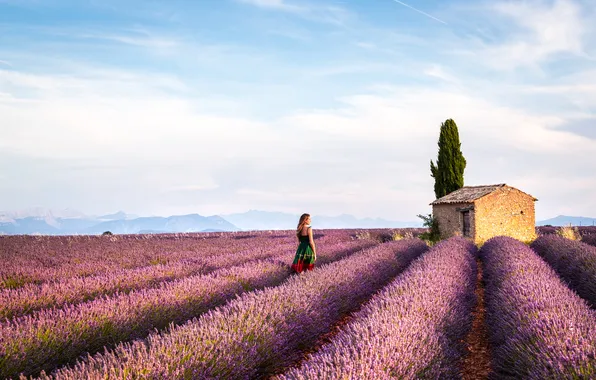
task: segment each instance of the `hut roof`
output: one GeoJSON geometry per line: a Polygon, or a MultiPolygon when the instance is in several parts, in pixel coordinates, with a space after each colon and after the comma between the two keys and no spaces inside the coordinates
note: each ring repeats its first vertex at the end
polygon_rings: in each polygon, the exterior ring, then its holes
{"type": "MultiPolygon", "coordinates": [[[[466,203],[471,203],[480,198],[491,193],[500,188],[508,186],[504,184],[487,185],[479,186],[465,186],[442,197],[432,202],[431,205],[443,204],[466,203]]],[[[537,199],[528,194],[531,197],[536,201],[537,199]]]]}

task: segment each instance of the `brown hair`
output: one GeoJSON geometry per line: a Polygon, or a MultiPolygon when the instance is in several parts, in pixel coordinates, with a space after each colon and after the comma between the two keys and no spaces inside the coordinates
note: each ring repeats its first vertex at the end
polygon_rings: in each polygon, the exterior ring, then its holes
{"type": "Polygon", "coordinates": [[[297,225],[297,230],[296,234],[299,236],[300,235],[303,228],[306,224],[306,221],[309,216],[310,218],[310,214],[306,213],[302,214],[299,220],[298,227],[297,225]]]}

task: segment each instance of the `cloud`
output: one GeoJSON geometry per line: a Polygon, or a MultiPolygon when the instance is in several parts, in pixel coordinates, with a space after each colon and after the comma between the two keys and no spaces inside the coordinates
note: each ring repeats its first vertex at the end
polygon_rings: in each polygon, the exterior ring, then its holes
{"type": "Polygon", "coordinates": [[[460,131],[469,135],[480,143],[487,141],[492,145],[498,144],[502,146],[530,153],[551,154],[568,154],[567,147],[572,145],[577,154],[586,154],[596,149],[595,142],[573,133],[555,129],[566,123],[564,118],[555,116],[532,114],[512,108],[503,107],[456,90],[437,90],[406,87],[407,88],[394,88],[382,95],[361,95],[343,98],[344,108],[296,114],[287,118],[288,122],[296,127],[307,128],[319,134],[328,135],[338,138],[348,138],[367,143],[385,141],[392,141],[398,144],[404,140],[421,145],[436,135],[437,120],[444,120],[448,114],[461,122],[460,131]],[[434,105],[424,112],[419,112],[430,104],[434,105]]]}
{"type": "Polygon", "coordinates": [[[539,68],[540,64],[556,56],[566,55],[577,56],[585,56],[584,41],[587,36],[590,25],[579,3],[567,0],[557,0],[553,2],[535,1],[526,2],[498,2],[491,7],[496,17],[509,21],[509,28],[512,24],[515,29],[504,43],[498,43],[488,47],[484,53],[493,66],[498,68],[513,69],[521,67],[539,68]]]}
{"type": "MultiPolygon", "coordinates": [[[[415,207],[406,206],[400,211],[380,205],[398,196],[412,200],[412,205],[426,205],[432,196],[430,179],[423,171],[434,154],[438,125],[449,116],[456,119],[470,155],[469,180],[475,183],[508,182],[508,178],[521,178],[531,171],[527,166],[516,166],[510,157],[520,158],[525,154],[537,155],[548,162],[555,156],[562,162],[572,162],[595,150],[590,138],[564,129],[572,118],[549,107],[549,112],[531,112],[523,107],[523,97],[518,107],[501,104],[514,92],[519,96],[538,93],[552,95],[550,105],[559,102],[562,96],[589,100],[590,86],[583,83],[593,75],[589,71],[562,79],[556,86],[552,83],[513,87],[475,76],[446,61],[440,64],[415,56],[394,69],[411,78],[434,77],[445,84],[440,86],[412,83],[396,86],[390,82],[378,82],[374,90],[347,88],[348,96],[342,95],[334,99],[336,106],[299,107],[277,119],[262,120],[238,116],[231,117],[247,99],[235,99],[222,107],[212,107],[213,94],[189,91],[191,84],[172,75],[81,67],[70,75],[45,75],[16,71],[0,71],[0,108],[8,125],[24,127],[7,129],[0,149],[15,155],[80,161],[93,159],[111,165],[121,162],[120,169],[88,169],[109,181],[113,170],[122,171],[121,178],[126,170],[152,174],[150,178],[134,176],[124,181],[132,188],[154,188],[157,195],[178,190],[178,200],[171,207],[182,207],[193,195],[208,199],[220,199],[209,206],[213,213],[215,207],[241,207],[267,203],[272,207],[283,207],[283,197],[298,207],[316,204],[320,212],[335,212],[340,202],[328,203],[330,196],[350,204],[348,212],[389,217],[394,212],[405,217],[416,214],[415,207]],[[302,185],[295,175],[305,168],[312,170],[309,180],[315,189],[303,197],[294,190],[302,185]],[[187,172],[205,180],[185,180],[187,172]],[[498,168],[491,177],[486,170],[498,163],[498,168]],[[339,182],[347,194],[337,195],[339,182]],[[395,178],[388,178],[386,173],[399,173],[395,178]],[[568,151],[567,146],[575,146],[573,153],[568,151]],[[369,184],[365,192],[361,183],[369,184]],[[420,66],[417,71],[407,66],[420,66]]],[[[342,65],[319,64],[308,70],[311,76],[328,78],[347,74],[391,71],[395,63],[377,60],[366,62],[351,59],[342,65]]],[[[209,56],[215,66],[229,59],[229,49],[218,49],[209,56]]],[[[232,49],[238,60],[251,51],[240,52],[232,49]]],[[[179,46],[182,51],[197,50],[196,46],[179,46]]],[[[410,36],[405,44],[410,45],[418,36],[410,36]]],[[[295,83],[293,90],[300,91],[301,83],[295,83]]],[[[374,49],[377,44],[367,44],[365,48],[374,49]]]]}
{"type": "Polygon", "coordinates": [[[304,20],[331,25],[337,27],[345,27],[347,22],[354,17],[354,14],[342,6],[332,5],[325,2],[304,4],[299,5],[291,4],[286,0],[236,0],[236,1],[265,9],[291,13],[299,17],[304,20]]]}
{"type": "Polygon", "coordinates": [[[112,41],[128,45],[136,46],[151,49],[166,49],[178,47],[180,46],[180,42],[174,39],[163,38],[159,37],[154,37],[146,35],[127,35],[105,34],[83,34],[78,37],[84,38],[104,40],[112,41]]]}
{"type": "Polygon", "coordinates": [[[306,10],[305,8],[287,3],[285,0],[236,0],[242,3],[253,5],[261,8],[265,8],[284,11],[291,12],[302,12],[306,10]]]}
{"type": "Polygon", "coordinates": [[[5,177],[0,188],[0,208],[28,206],[36,204],[101,213],[121,209],[142,215],[196,212],[210,214],[258,209],[381,217],[407,221],[426,211],[433,196],[428,160],[435,159],[440,122],[453,117],[458,124],[468,166],[465,179],[468,184],[508,183],[539,197],[538,216],[544,218],[561,213],[596,214],[596,200],[588,190],[596,165],[589,159],[596,150],[596,140],[589,126],[596,114],[595,70],[586,57],[590,27],[576,4],[531,2],[476,6],[474,15],[484,24],[486,37],[471,31],[475,17],[461,17],[460,10],[447,7],[440,13],[450,20],[449,29],[439,25],[428,27],[374,23],[370,16],[327,4],[271,2],[252,5],[287,12],[279,6],[299,6],[301,11],[290,11],[288,31],[306,32],[307,39],[284,40],[284,45],[257,44],[280,25],[242,24],[244,35],[195,42],[182,32],[158,33],[143,29],[90,32],[73,46],[100,41],[111,43],[107,56],[93,56],[93,63],[85,62],[85,51],[64,50],[64,65],[48,68],[45,62],[3,49],[0,54],[20,69],[0,69],[0,134],[0,171],[5,177]],[[122,49],[121,45],[170,51],[172,55],[139,57],[140,49],[122,49]],[[537,27],[551,21],[555,36],[537,27]],[[529,53],[508,56],[519,45],[529,53]],[[464,33],[457,20],[473,23],[464,33]],[[327,22],[314,28],[310,21],[327,22]],[[559,11],[561,19],[549,19],[559,11]]]}
{"type": "Polygon", "coordinates": [[[451,74],[447,72],[443,66],[438,64],[433,64],[424,71],[425,74],[429,76],[434,77],[446,82],[458,84],[459,82],[457,78],[451,74]]]}
{"type": "MultiPolygon", "coordinates": [[[[140,214],[191,211],[210,213],[232,212],[255,207],[293,211],[307,209],[319,214],[351,213],[362,216],[381,216],[394,219],[410,220],[432,200],[432,185],[427,161],[435,155],[439,123],[450,116],[458,122],[464,151],[469,163],[466,176],[468,183],[512,182],[540,198],[550,211],[558,208],[546,197],[540,181],[547,178],[577,176],[579,187],[581,174],[596,169],[582,158],[596,150],[596,142],[568,131],[557,130],[566,119],[499,106],[456,89],[425,89],[414,86],[399,87],[384,85],[383,89],[341,98],[341,107],[301,110],[269,122],[204,113],[196,107],[201,100],[166,93],[138,74],[134,81],[109,83],[110,92],[105,92],[102,78],[73,78],[5,73],[3,77],[21,89],[35,89],[37,96],[24,105],[0,101],[0,111],[3,115],[1,151],[12,165],[1,170],[9,176],[10,187],[0,190],[1,199],[14,199],[10,194],[30,186],[47,191],[60,206],[86,209],[85,204],[113,193],[120,194],[117,200],[105,201],[113,209],[123,209],[140,214]],[[531,164],[520,164],[529,154],[546,163],[555,161],[576,166],[571,173],[566,165],[538,173],[531,164]],[[77,185],[66,191],[54,186],[72,181],[74,167],[65,162],[83,164],[77,171],[77,185]]],[[[22,199],[40,199],[38,195],[24,190],[22,199]]]]}

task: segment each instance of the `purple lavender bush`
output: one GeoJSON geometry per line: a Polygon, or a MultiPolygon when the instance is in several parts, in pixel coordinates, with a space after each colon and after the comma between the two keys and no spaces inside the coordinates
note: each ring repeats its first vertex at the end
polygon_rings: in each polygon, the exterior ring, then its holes
{"type": "Polygon", "coordinates": [[[553,234],[556,234],[559,228],[560,227],[556,227],[548,225],[549,226],[538,226],[536,227],[536,231],[538,236],[553,234]]]}
{"type": "Polygon", "coordinates": [[[273,245],[267,248],[258,248],[242,251],[235,254],[224,255],[208,258],[186,259],[163,265],[156,265],[131,269],[114,270],[110,273],[83,277],[79,276],[67,278],[57,281],[45,282],[40,284],[30,283],[15,289],[0,289],[0,319],[28,314],[37,310],[60,307],[66,304],[75,304],[92,300],[101,296],[107,296],[117,293],[126,293],[135,290],[158,286],[165,281],[170,281],[201,274],[206,274],[222,268],[227,268],[276,256],[283,252],[295,252],[295,243],[281,245],[273,245]]]}
{"type": "MultiPolygon", "coordinates": [[[[50,281],[62,281],[68,278],[107,275],[115,271],[168,264],[186,260],[206,259],[210,260],[221,256],[253,252],[260,248],[266,249],[274,245],[285,244],[296,245],[295,231],[272,231],[244,232],[199,233],[149,234],[102,236],[29,236],[25,235],[3,236],[0,240],[0,289],[14,289],[29,283],[39,284],[50,281]]],[[[319,230],[316,237],[317,243],[330,244],[351,240],[350,232],[346,230],[323,230],[323,234],[319,230]]]]}
{"type": "Polygon", "coordinates": [[[583,235],[582,234],[582,239],[581,241],[592,246],[596,246],[596,233],[594,232],[590,232],[592,233],[587,233],[583,235]]]}
{"type": "Polygon", "coordinates": [[[309,357],[299,368],[294,368],[276,379],[370,379],[459,378],[459,362],[464,348],[461,342],[471,327],[472,317],[471,311],[476,299],[474,294],[477,269],[475,259],[476,247],[466,239],[456,237],[440,242],[428,252],[411,264],[409,268],[365,305],[331,342],[309,357]]]}
{"type": "MultiPolygon", "coordinates": [[[[168,264],[186,260],[209,259],[255,249],[270,247],[273,242],[267,234],[261,234],[251,239],[237,240],[230,234],[208,239],[198,234],[173,234],[171,235],[135,235],[99,236],[7,236],[0,240],[0,289],[8,289],[17,288],[29,283],[39,284],[50,281],[63,281],[71,277],[83,277],[109,274],[116,271],[168,264]]],[[[288,244],[296,242],[290,234],[283,241],[288,244]]]]}
{"type": "Polygon", "coordinates": [[[596,234],[596,226],[579,226],[577,227],[582,237],[587,235],[596,234]]]}
{"type": "Polygon", "coordinates": [[[564,284],[554,270],[530,248],[517,240],[506,237],[496,237],[487,241],[483,246],[480,253],[485,265],[487,323],[492,350],[492,378],[501,379],[581,379],[596,378],[596,311],[590,309],[586,302],[564,284]]]}
{"type": "Polygon", "coordinates": [[[531,244],[531,248],[539,254],[546,262],[550,264],[569,286],[574,290],[594,308],[596,308],[596,247],[587,244],[580,241],[566,239],[557,235],[548,235],[539,237],[531,244]]]}
{"type": "MultiPolygon", "coordinates": [[[[223,269],[208,275],[193,276],[176,281],[163,283],[157,288],[143,289],[125,294],[120,294],[58,309],[45,309],[30,315],[14,318],[0,325],[0,376],[13,376],[20,373],[31,375],[65,364],[86,352],[95,352],[114,343],[144,337],[154,329],[163,329],[171,323],[182,323],[245,292],[279,284],[291,275],[289,268],[291,257],[285,252],[279,257],[262,261],[250,262],[238,267],[223,269]]],[[[339,259],[365,247],[369,247],[371,243],[349,242],[327,247],[318,260],[323,263],[339,259]]]]}
{"type": "MultiPolygon", "coordinates": [[[[52,377],[61,379],[108,378],[202,379],[211,378],[248,379],[266,375],[297,360],[301,349],[314,343],[318,336],[328,331],[340,317],[353,309],[402,270],[414,259],[427,249],[426,245],[417,239],[384,244],[353,255],[337,262],[322,266],[310,272],[294,276],[282,285],[244,294],[226,305],[208,312],[197,319],[163,333],[150,335],[146,341],[137,341],[120,345],[115,349],[79,362],[73,367],[58,370],[52,377]]],[[[43,372],[41,378],[49,378],[43,372]]]]}

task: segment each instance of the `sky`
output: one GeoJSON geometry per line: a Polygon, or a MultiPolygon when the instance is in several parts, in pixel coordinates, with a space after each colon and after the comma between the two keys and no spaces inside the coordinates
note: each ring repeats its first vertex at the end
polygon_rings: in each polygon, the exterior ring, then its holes
{"type": "Polygon", "coordinates": [[[68,208],[99,215],[120,210],[143,216],[197,213],[207,215],[243,212],[251,209],[325,215],[348,214],[402,221],[417,220],[416,215],[430,213],[434,194],[429,161],[437,157],[440,124],[451,117],[457,124],[466,161],[465,185],[508,184],[535,196],[537,221],[561,214],[596,217],[596,5],[593,0],[474,1],[468,0],[199,0],[142,1],[138,0],[0,0],[0,211],[33,207],[68,208]]]}

